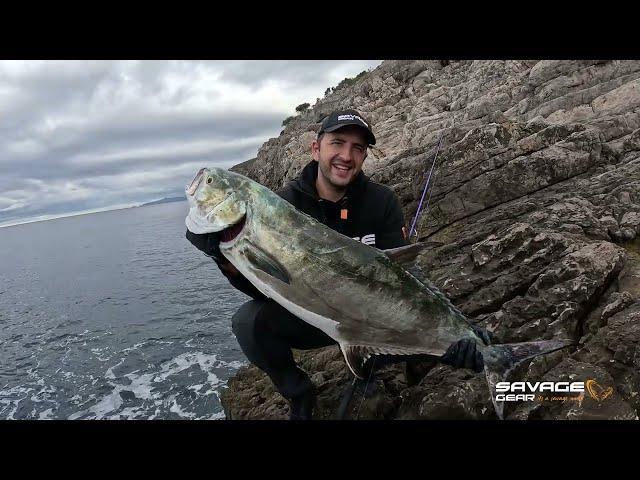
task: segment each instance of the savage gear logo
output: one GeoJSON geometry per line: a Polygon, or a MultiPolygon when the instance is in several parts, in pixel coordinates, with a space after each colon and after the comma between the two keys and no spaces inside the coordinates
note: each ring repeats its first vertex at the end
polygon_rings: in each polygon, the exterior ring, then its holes
{"type": "Polygon", "coordinates": [[[613,394],[613,387],[604,388],[593,379],[590,379],[585,382],[580,381],[576,382],[498,382],[496,385],[496,401],[514,402],[515,401],[535,401],[539,402],[554,401],[575,401],[582,402],[585,396],[585,390],[593,400],[600,402],[605,400],[613,394]]]}
{"type": "Polygon", "coordinates": [[[601,386],[593,379],[589,379],[586,383],[586,388],[589,394],[594,400],[598,401],[602,401],[611,396],[613,392],[613,387],[610,386],[606,389],[601,386]]]}

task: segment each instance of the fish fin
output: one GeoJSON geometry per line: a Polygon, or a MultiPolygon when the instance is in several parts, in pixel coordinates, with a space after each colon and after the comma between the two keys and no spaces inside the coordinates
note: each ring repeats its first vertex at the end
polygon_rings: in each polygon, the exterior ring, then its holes
{"type": "Polygon", "coordinates": [[[426,286],[431,287],[433,285],[424,272],[420,266],[416,263],[410,266],[405,266],[405,271],[409,273],[426,286]]]}
{"type": "Polygon", "coordinates": [[[245,250],[245,257],[252,267],[265,273],[285,283],[290,284],[290,278],[288,273],[284,267],[267,253],[261,249],[252,244],[249,244],[250,247],[245,250]]]}
{"type": "Polygon", "coordinates": [[[356,345],[342,344],[341,342],[340,347],[348,367],[355,376],[361,379],[365,379],[365,375],[363,370],[364,366],[370,355],[366,350],[366,347],[356,345]]]}
{"type": "Polygon", "coordinates": [[[428,246],[425,242],[421,242],[416,243],[396,248],[383,250],[383,253],[393,261],[401,264],[405,264],[413,261],[418,255],[422,250],[428,246]]]}
{"type": "Polygon", "coordinates": [[[424,272],[420,265],[416,262],[408,261],[401,265],[403,269],[414,277],[420,282],[429,288],[434,291],[438,291],[437,287],[431,281],[424,272]]]}
{"type": "Polygon", "coordinates": [[[340,344],[341,349],[348,367],[357,378],[365,378],[364,366],[371,356],[378,355],[404,355],[425,354],[424,350],[407,348],[382,346],[362,345],[344,344],[340,344]]]}
{"type": "Polygon", "coordinates": [[[489,345],[483,351],[484,369],[491,394],[494,407],[499,418],[503,420],[504,406],[504,401],[496,401],[496,384],[501,381],[505,381],[508,376],[516,366],[525,361],[540,355],[547,354],[577,344],[570,340],[543,340],[537,341],[509,344],[489,345]]]}
{"type": "Polygon", "coordinates": [[[427,241],[422,242],[418,242],[395,248],[383,250],[382,251],[388,258],[395,262],[406,265],[414,261],[420,253],[422,253],[425,249],[430,248],[434,249],[442,246],[443,242],[427,241]]]}

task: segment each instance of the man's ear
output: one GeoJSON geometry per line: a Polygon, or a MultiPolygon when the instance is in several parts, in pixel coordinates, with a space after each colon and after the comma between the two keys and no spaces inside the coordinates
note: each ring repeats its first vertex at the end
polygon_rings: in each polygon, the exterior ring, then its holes
{"type": "Polygon", "coordinates": [[[311,144],[311,151],[313,159],[317,161],[319,160],[319,155],[320,143],[316,140],[314,140],[311,144]]]}

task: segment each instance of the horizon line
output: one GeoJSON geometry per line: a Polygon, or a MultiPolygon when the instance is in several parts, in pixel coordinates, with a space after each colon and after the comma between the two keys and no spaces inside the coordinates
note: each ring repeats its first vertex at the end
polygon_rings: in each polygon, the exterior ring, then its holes
{"type": "MultiPolygon", "coordinates": [[[[153,200],[128,204],[121,204],[98,208],[64,213],[60,214],[43,215],[35,217],[30,217],[18,220],[12,223],[0,223],[0,228],[10,227],[32,223],[36,223],[63,218],[101,213],[109,211],[114,211],[132,208],[147,206],[147,204],[170,198],[181,198],[177,196],[175,197],[163,197],[153,200]]],[[[186,196],[184,200],[186,202],[186,196]]]]}

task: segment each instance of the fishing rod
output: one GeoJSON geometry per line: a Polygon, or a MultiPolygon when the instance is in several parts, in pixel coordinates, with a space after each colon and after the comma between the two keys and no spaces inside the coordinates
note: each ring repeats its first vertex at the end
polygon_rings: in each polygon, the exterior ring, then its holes
{"type": "MultiPolygon", "coordinates": [[[[356,420],[358,417],[370,382],[373,376],[373,372],[375,363],[375,356],[373,356],[371,366],[366,381],[355,376],[343,393],[341,402],[337,410],[336,419],[340,420],[344,420],[355,391],[360,386],[363,391],[363,397],[357,409],[356,420]]],[[[426,204],[427,209],[431,200],[432,190],[429,188],[443,139],[445,129],[443,128],[440,134],[435,154],[423,192],[415,215],[413,219],[409,235],[409,239],[413,235],[417,236],[416,224],[422,208],[427,191],[429,191],[429,195],[426,204]]],[[[454,114],[450,130],[455,126],[455,116],[454,114]]]]}
{"type": "MultiPolygon", "coordinates": [[[[419,218],[426,193],[429,191],[429,196],[426,205],[426,210],[428,208],[433,190],[429,188],[440,149],[443,139],[445,129],[443,128],[441,132],[434,157],[422,194],[420,201],[417,208],[416,213],[413,219],[409,233],[409,239],[415,236],[417,240],[417,232],[416,225],[419,218]]],[[[451,130],[455,124],[455,114],[450,128],[451,130]]]]}

